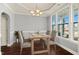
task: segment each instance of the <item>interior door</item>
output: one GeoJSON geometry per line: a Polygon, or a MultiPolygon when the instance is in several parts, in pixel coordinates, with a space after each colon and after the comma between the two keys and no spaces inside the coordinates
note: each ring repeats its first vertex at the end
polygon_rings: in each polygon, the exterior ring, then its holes
{"type": "Polygon", "coordinates": [[[1,45],[3,46],[7,45],[8,35],[8,34],[7,31],[8,33],[7,28],[7,19],[6,15],[2,15],[1,18],[1,45]]]}

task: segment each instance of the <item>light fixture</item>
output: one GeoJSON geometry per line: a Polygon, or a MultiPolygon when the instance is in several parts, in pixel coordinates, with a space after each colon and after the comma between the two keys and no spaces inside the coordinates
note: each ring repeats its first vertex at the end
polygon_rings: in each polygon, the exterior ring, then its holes
{"type": "Polygon", "coordinates": [[[43,12],[41,10],[37,9],[35,10],[31,10],[30,13],[34,16],[39,16],[43,14],[43,12]]]}
{"type": "Polygon", "coordinates": [[[17,5],[19,5],[24,8],[26,11],[29,11],[27,12],[28,15],[39,16],[47,12],[46,11],[50,10],[54,6],[58,5],[56,3],[28,3],[29,4],[21,3],[17,5]],[[39,4],[37,5],[37,4],[39,4]],[[28,12],[30,12],[28,13],[28,12]],[[39,6],[38,6],[39,5],[39,6]],[[30,14],[29,14],[30,13],[30,14]]]}
{"type": "Polygon", "coordinates": [[[36,3],[36,7],[35,10],[31,10],[30,13],[34,16],[39,16],[43,14],[43,13],[38,7],[36,3]]]}
{"type": "Polygon", "coordinates": [[[47,11],[52,8],[55,4],[48,4],[49,7],[45,7],[45,9],[41,9],[39,4],[39,6],[38,7],[37,3],[36,3],[34,8],[31,10],[29,9],[30,14],[34,16],[38,16],[42,15],[45,11],[47,11]]]}

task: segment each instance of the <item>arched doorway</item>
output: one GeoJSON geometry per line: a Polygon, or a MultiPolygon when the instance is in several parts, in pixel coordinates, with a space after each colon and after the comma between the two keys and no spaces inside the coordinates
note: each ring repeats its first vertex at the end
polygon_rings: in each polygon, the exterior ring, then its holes
{"type": "Polygon", "coordinates": [[[7,46],[8,45],[9,35],[9,17],[6,13],[2,12],[4,13],[1,13],[1,46],[7,46]]]}

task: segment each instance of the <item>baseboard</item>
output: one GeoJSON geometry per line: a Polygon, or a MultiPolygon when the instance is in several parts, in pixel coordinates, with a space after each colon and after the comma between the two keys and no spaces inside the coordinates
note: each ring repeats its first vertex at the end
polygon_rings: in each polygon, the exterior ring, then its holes
{"type": "Polygon", "coordinates": [[[7,44],[8,47],[12,46],[15,42],[15,41],[9,44],[7,44]]]}
{"type": "Polygon", "coordinates": [[[13,44],[13,43],[11,44],[6,45],[9,47],[13,44]]]}

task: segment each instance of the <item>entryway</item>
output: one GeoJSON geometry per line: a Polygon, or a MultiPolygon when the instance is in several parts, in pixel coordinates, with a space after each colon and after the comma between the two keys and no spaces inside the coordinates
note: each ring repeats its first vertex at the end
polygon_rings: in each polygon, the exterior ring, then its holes
{"type": "Polygon", "coordinates": [[[9,33],[9,25],[8,27],[9,23],[8,19],[9,21],[9,16],[5,13],[3,12],[1,15],[1,46],[7,46],[8,45],[8,41],[9,35],[8,37],[9,33]]]}

